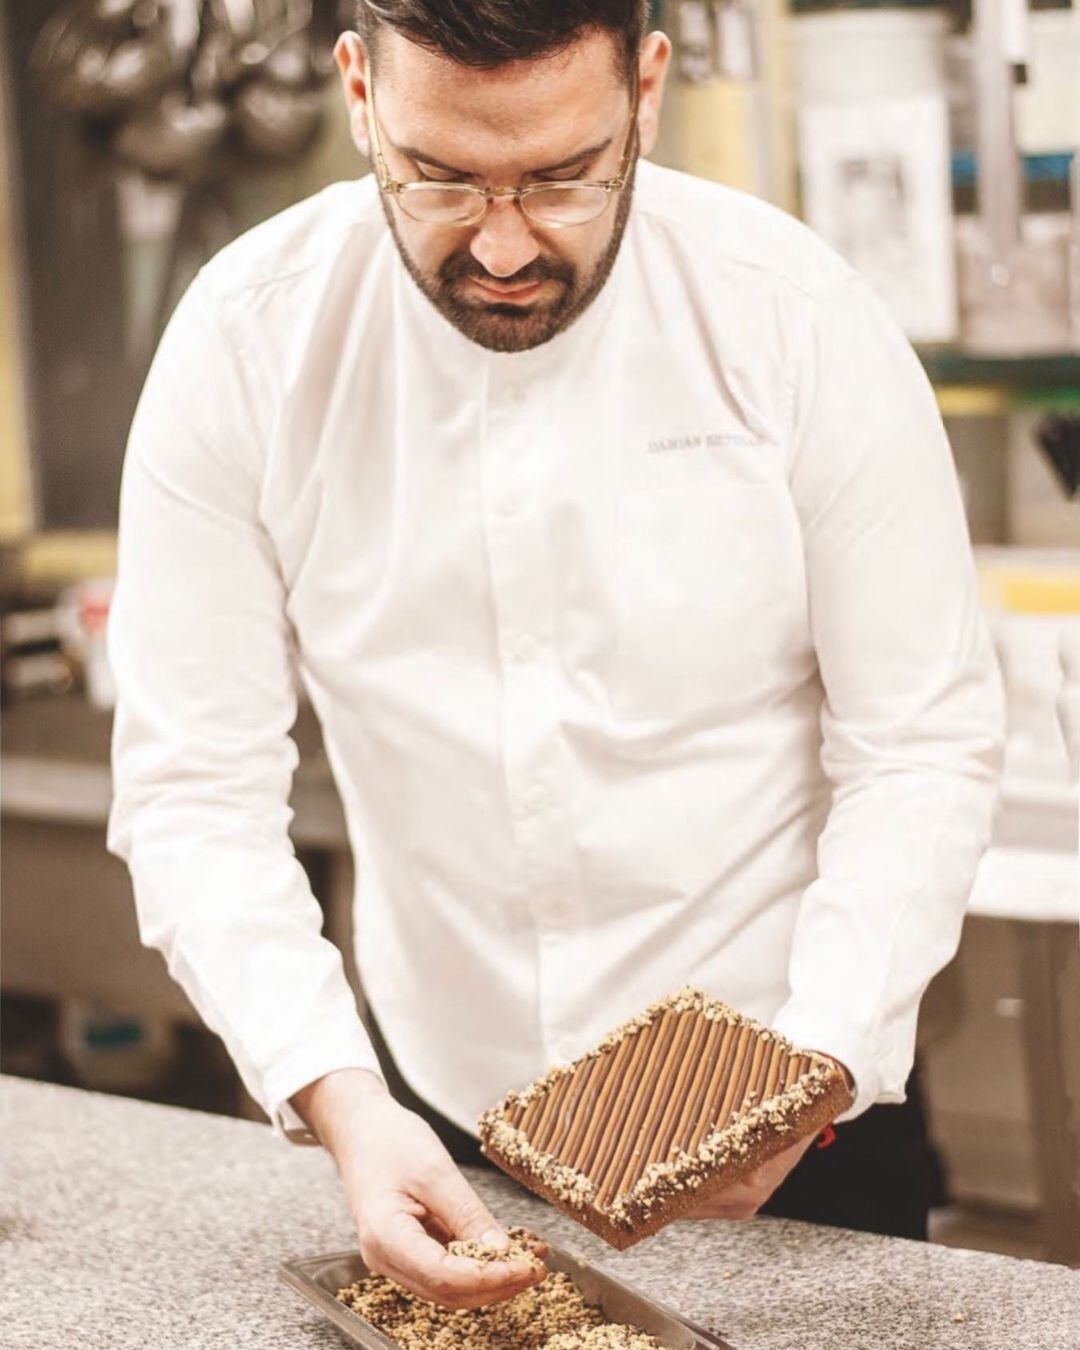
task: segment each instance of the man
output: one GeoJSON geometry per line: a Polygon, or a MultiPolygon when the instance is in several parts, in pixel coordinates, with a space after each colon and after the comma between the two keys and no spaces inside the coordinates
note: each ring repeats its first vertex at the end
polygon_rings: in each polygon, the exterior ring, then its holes
{"type": "MultiPolygon", "coordinates": [[[[510,1296],[535,1277],[446,1254],[447,1237],[506,1237],[453,1162],[481,1110],[666,992],[695,983],[844,1065],[857,1097],[827,1158],[905,1099],[920,995],[954,951],[968,891],[989,832],[1001,756],[1002,706],[951,461],[930,390],[907,344],[851,269],[796,222],[754,199],[643,162],[654,143],[670,47],[635,0],[379,0],[335,49],[355,141],[377,173],[333,186],[251,231],[208,264],[183,299],[160,346],[133,425],[122,491],[119,580],[109,638],[119,685],[110,848],[130,862],[143,940],[159,948],[280,1132],[333,1152],[368,1263],[425,1296],[462,1308],[510,1296]],[[357,863],[356,953],[383,1059],[364,1030],[288,837],[294,651],[325,736],[357,863]]],[[[747,1218],[818,1164],[806,1140],[695,1216],[747,1218]]],[[[869,1171],[886,1232],[912,1180],[889,1159],[869,1171]]],[[[819,1196],[802,1215],[842,1222],[819,1196]]]]}

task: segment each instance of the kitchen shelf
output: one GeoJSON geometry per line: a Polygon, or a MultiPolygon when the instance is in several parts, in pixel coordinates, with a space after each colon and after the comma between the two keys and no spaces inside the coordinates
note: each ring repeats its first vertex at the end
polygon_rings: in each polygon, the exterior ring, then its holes
{"type": "Polygon", "coordinates": [[[1022,392],[1035,389],[1048,390],[1080,389],[1080,352],[1065,352],[1042,355],[994,356],[973,353],[951,346],[924,346],[916,349],[932,383],[944,386],[985,386],[1022,392]]]}

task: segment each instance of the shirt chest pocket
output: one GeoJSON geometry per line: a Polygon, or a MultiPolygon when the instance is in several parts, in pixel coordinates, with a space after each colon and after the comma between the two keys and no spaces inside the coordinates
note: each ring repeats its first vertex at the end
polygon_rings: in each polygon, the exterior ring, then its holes
{"type": "Polygon", "coordinates": [[[620,716],[641,717],[733,712],[758,704],[766,682],[800,649],[805,612],[805,586],[797,525],[782,487],[767,481],[701,484],[684,478],[675,486],[626,487],[617,498],[615,580],[617,618],[611,694],[620,716]]]}

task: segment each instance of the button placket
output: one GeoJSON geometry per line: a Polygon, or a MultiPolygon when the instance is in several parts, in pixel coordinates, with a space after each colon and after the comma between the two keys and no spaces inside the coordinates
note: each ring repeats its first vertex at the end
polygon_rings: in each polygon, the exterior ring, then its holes
{"type": "Polygon", "coordinates": [[[524,409],[524,389],[505,386],[492,394],[482,461],[488,552],[494,602],[497,647],[501,660],[504,771],[525,896],[538,935],[540,1016],[545,1029],[563,1026],[566,999],[573,986],[577,960],[572,935],[576,910],[577,866],[559,736],[560,670],[551,645],[554,633],[552,578],[554,570],[546,524],[547,476],[558,461],[554,447],[544,443],[543,427],[532,422],[524,409]]]}

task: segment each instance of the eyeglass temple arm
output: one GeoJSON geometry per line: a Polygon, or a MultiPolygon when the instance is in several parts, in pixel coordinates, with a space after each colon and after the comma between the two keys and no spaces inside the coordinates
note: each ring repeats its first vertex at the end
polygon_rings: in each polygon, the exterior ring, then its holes
{"type": "Polygon", "coordinates": [[[385,190],[393,184],[382,153],[375,114],[373,82],[370,77],[370,63],[367,72],[365,106],[366,106],[370,147],[372,151],[372,158],[380,184],[385,190]]]}

